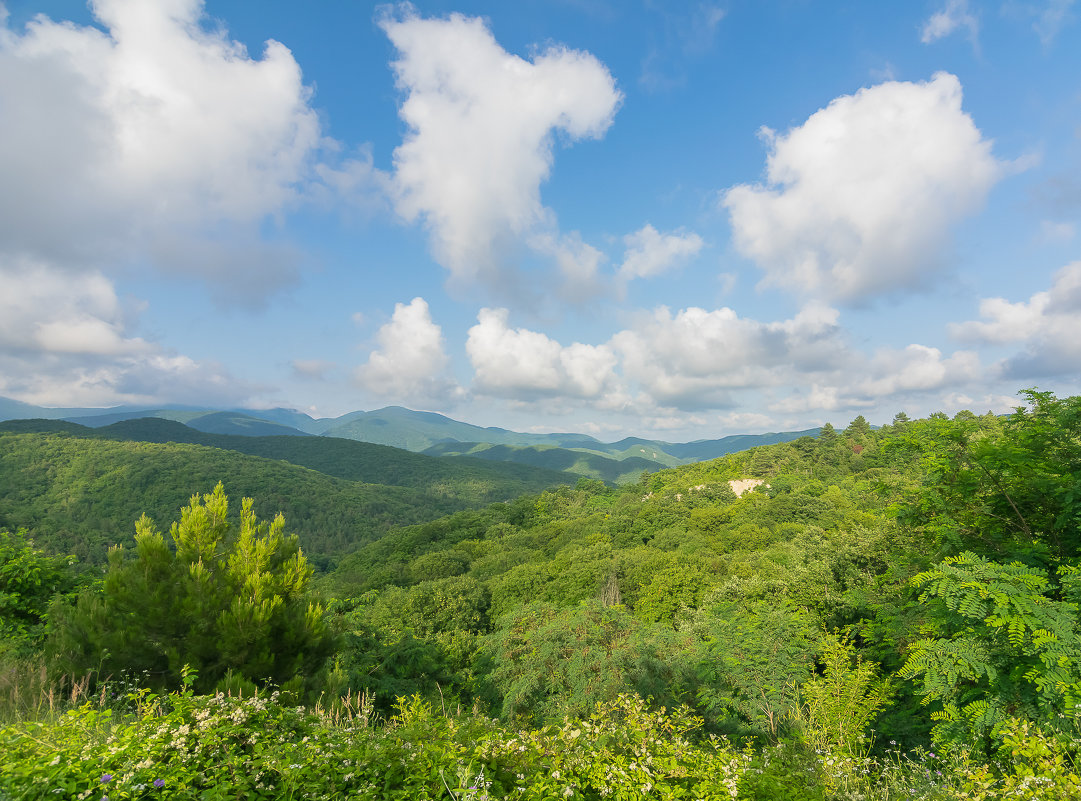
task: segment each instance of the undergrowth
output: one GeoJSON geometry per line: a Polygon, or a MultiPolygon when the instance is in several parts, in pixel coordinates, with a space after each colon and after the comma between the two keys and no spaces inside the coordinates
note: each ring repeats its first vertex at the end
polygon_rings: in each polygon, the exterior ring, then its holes
{"type": "Polygon", "coordinates": [[[876,758],[809,747],[804,737],[756,750],[700,733],[701,721],[688,710],[655,711],[634,694],[597,706],[590,717],[535,729],[523,729],[474,713],[447,713],[416,697],[399,700],[397,712],[384,721],[374,717],[369,697],[349,697],[309,707],[290,706],[279,693],[196,695],[189,689],[161,695],[135,688],[112,700],[100,695],[62,713],[0,727],[0,799],[200,799],[472,799],[754,799],[776,801],[891,801],[895,799],[942,799],[980,801],[1001,798],[1066,800],[1081,797],[1076,761],[1078,738],[1054,737],[1018,722],[1005,731],[1002,760],[991,764],[971,760],[966,754],[907,753],[895,746],[876,758]]]}

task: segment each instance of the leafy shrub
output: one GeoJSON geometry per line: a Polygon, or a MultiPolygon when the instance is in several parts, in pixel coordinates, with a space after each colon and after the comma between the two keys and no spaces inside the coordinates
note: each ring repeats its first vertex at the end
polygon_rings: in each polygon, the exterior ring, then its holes
{"type": "MultiPolygon", "coordinates": [[[[933,635],[916,642],[900,674],[921,680],[925,705],[936,701],[942,706],[931,715],[939,722],[933,733],[938,743],[960,746],[997,737],[997,728],[1011,717],[1023,717],[1056,728],[1073,725],[1081,716],[1081,630],[1077,602],[1053,600],[1046,572],[1017,562],[1004,566],[966,552],[916,576],[912,583],[923,589],[921,601],[934,603],[933,635]]],[[[1066,564],[1060,568],[1060,584],[1067,597],[1077,597],[1081,583],[1081,572],[1066,564]]]]}

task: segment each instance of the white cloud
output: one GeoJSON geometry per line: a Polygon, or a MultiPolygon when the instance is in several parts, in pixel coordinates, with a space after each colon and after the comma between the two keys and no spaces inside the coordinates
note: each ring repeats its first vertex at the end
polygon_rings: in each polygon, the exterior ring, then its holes
{"type": "Polygon", "coordinates": [[[696,233],[679,231],[662,234],[648,223],[639,230],[624,237],[625,251],[624,260],[619,272],[621,277],[626,280],[637,277],[650,277],[658,275],[695,256],[704,247],[704,241],[696,233]]]}
{"type": "Polygon", "coordinates": [[[477,393],[526,400],[548,397],[601,398],[615,379],[614,369],[617,359],[611,349],[604,345],[594,346],[577,343],[564,347],[543,333],[507,327],[509,312],[505,309],[486,309],[478,313],[478,323],[469,330],[466,349],[475,372],[473,388],[477,393]]]}
{"type": "Polygon", "coordinates": [[[977,210],[1005,168],[991,153],[991,146],[961,107],[962,91],[957,77],[940,72],[926,83],[888,82],[837,99],[785,135],[763,132],[771,150],[767,160],[767,185],[739,185],[725,192],[722,204],[729,210],[736,247],[765,270],[765,284],[799,288],[813,296],[856,302],[875,295],[918,286],[942,263],[941,252],[952,224],[977,210]]]}
{"type": "Polygon", "coordinates": [[[204,271],[203,278],[227,278],[238,263],[249,279],[248,291],[259,292],[262,284],[275,285],[291,277],[296,263],[264,269],[267,247],[247,255],[245,248],[259,245],[258,225],[296,204],[313,178],[312,160],[324,141],[296,60],[284,45],[269,40],[260,59],[254,59],[220,29],[204,29],[202,0],[171,0],[149,3],[138,0],[94,0],[92,11],[105,30],[36,17],[19,33],[0,22],[0,246],[9,255],[30,254],[58,265],[104,264],[145,258],[186,274],[201,271],[199,259],[178,259],[163,265],[175,242],[189,242],[205,256],[220,248],[230,269],[204,271]]]}
{"type": "Polygon", "coordinates": [[[765,431],[776,425],[774,417],[757,412],[731,412],[721,416],[722,430],[747,432],[754,431],[765,431]]]}
{"type": "Polygon", "coordinates": [[[422,218],[430,230],[435,258],[457,279],[496,278],[513,246],[552,216],[542,205],[539,189],[552,168],[554,134],[558,132],[568,141],[602,137],[611,123],[621,97],[608,70],[592,55],[553,45],[527,61],[502,49],[481,19],[454,14],[442,19],[422,19],[408,11],[402,18],[386,18],[380,23],[400,55],[392,65],[404,96],[399,114],[410,129],[403,144],[395,150],[393,183],[398,213],[409,222],[422,218]]]}
{"type": "Polygon", "coordinates": [[[692,307],[673,314],[663,306],[632,330],[621,331],[612,340],[612,346],[622,355],[624,376],[634,381],[658,404],[686,409],[721,408],[732,405],[732,391],[775,386],[796,372],[831,370],[846,356],[834,309],[812,304],[790,320],[770,324],[740,317],[729,307],[711,311],[692,307]]]}
{"type": "Polygon", "coordinates": [[[998,366],[1004,377],[1017,379],[1077,373],[1081,360],[1081,260],[1065,266],[1056,273],[1050,289],[1033,294],[1028,301],[1012,303],[1002,298],[987,298],[980,302],[981,321],[971,321],[950,326],[951,334],[961,340],[994,345],[1021,344],[1025,349],[998,366]]]}
{"type": "Polygon", "coordinates": [[[111,282],[99,273],[71,276],[39,264],[25,262],[5,266],[0,272],[0,348],[10,352],[122,356],[146,353],[152,348],[143,339],[125,337],[124,312],[111,282]]]}
{"type": "Polygon", "coordinates": [[[867,399],[877,399],[914,391],[924,392],[967,383],[981,377],[981,366],[977,355],[968,351],[959,351],[945,358],[939,349],[917,344],[911,344],[902,349],[886,348],[877,350],[861,375],[852,376],[851,390],[854,395],[867,399]]]}
{"type": "Polygon", "coordinates": [[[962,410],[968,410],[977,413],[989,412],[1000,415],[1010,413],[1023,405],[1016,396],[1011,396],[992,393],[986,393],[978,394],[974,397],[966,393],[959,392],[955,393],[947,393],[941,396],[941,405],[934,411],[943,411],[949,414],[953,414],[962,410]]]}
{"type": "Polygon", "coordinates": [[[638,429],[661,430],[669,417],[676,428],[691,429],[689,414],[725,410],[716,420],[728,429],[777,427],[769,413],[792,415],[784,425],[806,422],[808,414],[842,410],[870,410],[897,403],[899,408],[935,407],[947,394],[980,388],[989,373],[974,352],[962,350],[949,353],[921,344],[865,352],[853,347],[835,309],[812,301],[790,319],[768,322],[745,318],[728,308],[708,310],[693,307],[674,311],[661,307],[638,318],[634,325],[614,334],[606,343],[563,345],[542,332],[510,327],[506,309],[482,309],[465,346],[475,372],[472,388],[477,396],[503,397],[522,408],[542,406],[549,413],[586,415],[602,412],[623,415],[638,429]]]}
{"type": "Polygon", "coordinates": [[[622,358],[622,378],[637,385],[650,402],[637,401],[641,409],[655,406],[693,410],[746,406],[749,398],[758,397],[759,408],[788,413],[871,407],[892,396],[911,397],[969,385],[981,378],[984,372],[975,353],[960,350],[947,356],[937,349],[916,343],[900,349],[883,348],[869,355],[852,348],[840,324],[837,310],[812,302],[791,319],[767,323],[742,317],[726,307],[712,311],[691,307],[674,314],[663,306],[638,325],[615,335],[609,343],[622,358]]]}
{"type": "Polygon", "coordinates": [[[850,408],[857,405],[849,399],[842,399],[839,387],[826,384],[812,383],[806,388],[801,387],[779,400],[767,405],[770,411],[788,414],[800,414],[812,411],[832,411],[842,408],[850,408]]]}
{"type": "Polygon", "coordinates": [[[371,352],[367,363],[357,369],[357,379],[366,390],[378,396],[393,398],[400,401],[422,401],[445,400],[456,391],[453,382],[445,375],[448,362],[441,328],[432,320],[427,302],[422,298],[416,296],[408,305],[400,303],[396,304],[392,319],[380,328],[376,336],[379,347],[371,352]]]}
{"type": "Polygon", "coordinates": [[[257,389],[232,378],[215,365],[200,363],[128,333],[134,313],[120,301],[111,282],[98,272],[74,275],[29,259],[16,262],[0,260],[0,395],[45,405],[98,406],[132,403],[198,402],[234,405],[250,398],[257,389]]]}
{"type": "Polygon", "coordinates": [[[923,406],[938,393],[974,385],[985,378],[985,371],[975,353],[960,350],[946,357],[939,349],[918,344],[911,344],[903,348],[882,348],[870,355],[854,352],[848,353],[843,367],[832,372],[805,376],[806,382],[789,380],[788,385],[794,387],[789,393],[768,405],[770,411],[791,414],[804,414],[809,412],[866,409],[881,406],[885,401],[900,407],[915,405],[923,406]]]}
{"type": "Polygon", "coordinates": [[[945,6],[929,18],[921,30],[921,42],[928,44],[949,35],[959,28],[967,30],[970,41],[975,45],[979,31],[979,20],[969,9],[968,0],[948,0],[945,6]]]}

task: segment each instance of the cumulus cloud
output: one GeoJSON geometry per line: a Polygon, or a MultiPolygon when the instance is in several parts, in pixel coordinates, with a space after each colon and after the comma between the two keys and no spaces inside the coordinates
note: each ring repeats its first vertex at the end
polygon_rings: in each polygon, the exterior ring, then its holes
{"type": "Polygon", "coordinates": [[[229,376],[215,364],[200,364],[181,354],[176,354],[129,332],[137,310],[128,308],[118,298],[112,283],[100,273],[71,274],[32,260],[0,261],[0,390],[0,394],[30,403],[99,406],[132,403],[188,402],[238,404],[259,390],[229,376]]]}
{"type": "Polygon", "coordinates": [[[626,249],[623,263],[618,274],[625,280],[638,277],[652,277],[658,275],[695,256],[702,249],[704,242],[700,236],[692,232],[679,231],[663,234],[648,223],[640,229],[624,237],[626,249]]]}
{"type": "MultiPolygon", "coordinates": [[[[259,240],[258,225],[298,203],[312,177],[312,160],[324,141],[298,65],[285,45],[268,40],[261,58],[254,59],[221,29],[204,27],[202,0],[171,0],[149,3],[134,0],[93,0],[92,11],[104,30],[36,17],[20,32],[0,22],[0,247],[10,255],[33,255],[58,265],[79,266],[148,259],[160,263],[176,241],[197,241],[204,257],[219,246],[227,251],[220,261],[247,270],[249,292],[290,279],[296,264],[260,269],[267,262],[265,250],[247,257],[239,250],[259,240]],[[243,232],[237,246],[234,231],[243,232]]],[[[184,259],[163,266],[187,274],[200,271],[200,259],[184,259]]],[[[212,279],[230,271],[204,271],[212,279]]]]}
{"type": "Polygon", "coordinates": [[[918,344],[912,344],[900,349],[886,348],[876,351],[860,377],[852,381],[851,392],[870,400],[915,391],[929,391],[966,383],[980,377],[981,365],[976,354],[969,351],[958,351],[945,358],[939,349],[918,344]]]}
{"type": "Polygon", "coordinates": [[[836,99],[801,125],[781,135],[767,129],[762,134],[769,147],[766,185],[739,185],[725,192],[722,205],[729,211],[736,247],[764,270],[766,284],[797,287],[814,296],[851,302],[920,285],[942,263],[941,252],[952,224],[977,210],[1005,169],[961,105],[961,84],[955,76],[939,72],[928,83],[888,82],[836,99]]]}
{"type": "Polygon", "coordinates": [[[379,347],[371,352],[367,363],[358,368],[356,376],[360,384],[372,394],[402,401],[423,401],[444,400],[455,391],[454,383],[445,375],[448,362],[441,328],[432,320],[427,302],[422,297],[416,297],[408,304],[397,303],[391,320],[380,328],[376,337],[379,347]]]}
{"type": "Polygon", "coordinates": [[[911,344],[903,348],[882,348],[869,355],[854,351],[848,354],[844,367],[831,372],[804,376],[809,380],[804,386],[800,381],[789,382],[797,388],[767,406],[771,411],[792,414],[828,411],[866,409],[880,405],[886,400],[901,407],[914,402],[924,406],[928,398],[942,392],[972,385],[987,377],[977,355],[969,351],[959,351],[946,356],[939,349],[918,344],[911,344]]]}
{"type": "Polygon", "coordinates": [[[473,390],[481,394],[530,400],[547,397],[601,398],[615,380],[614,368],[617,360],[610,347],[575,343],[566,347],[542,333],[520,328],[512,329],[508,326],[509,310],[485,308],[478,315],[478,323],[469,330],[466,349],[475,372],[473,390]]]}
{"type": "Polygon", "coordinates": [[[18,264],[5,265],[0,283],[5,289],[0,295],[0,345],[6,351],[25,353],[46,353],[72,355],[126,356],[149,352],[151,346],[142,339],[125,336],[125,314],[111,282],[99,273],[70,276],[40,264],[25,261],[18,264]]]}
{"type": "Polygon", "coordinates": [[[604,343],[563,345],[542,332],[510,327],[506,309],[483,309],[468,336],[467,351],[475,372],[472,388],[476,395],[505,398],[523,404],[543,404],[548,408],[607,411],[634,417],[636,426],[660,431],[664,419],[681,420],[684,429],[693,415],[722,410],[715,420],[730,428],[767,428],[774,412],[790,415],[788,426],[826,411],[875,409],[886,403],[912,408],[933,405],[951,393],[968,392],[986,382],[988,370],[972,350],[948,352],[919,343],[867,352],[853,346],[834,308],[812,301],[789,319],[767,322],[741,317],[729,307],[712,310],[692,307],[675,311],[662,307],[643,315],[604,343]]]}
{"type": "Polygon", "coordinates": [[[551,223],[552,214],[541,205],[540,186],[551,172],[555,134],[565,141],[602,137],[611,124],[621,97],[608,70],[593,55],[553,45],[527,61],[502,49],[482,19],[455,14],[439,19],[423,19],[407,9],[402,17],[385,17],[380,24],[399,53],[392,65],[403,97],[399,114],[410,130],[394,154],[393,188],[397,211],[407,221],[423,220],[430,231],[433,254],[455,279],[496,279],[508,254],[539,225],[551,223]]]}
{"type": "Polygon", "coordinates": [[[674,313],[663,306],[633,328],[618,332],[608,344],[621,356],[622,380],[633,382],[644,397],[636,396],[636,403],[685,410],[725,409],[747,404],[748,398],[758,396],[761,409],[790,414],[873,407],[888,398],[917,398],[932,393],[969,386],[984,376],[977,354],[961,350],[948,355],[935,348],[913,343],[900,349],[883,348],[869,354],[853,347],[839,323],[838,311],[812,301],[790,319],[772,322],[743,318],[727,307],[711,311],[691,307],[674,313]]]}
{"type": "Polygon", "coordinates": [[[921,42],[928,44],[950,35],[957,29],[967,29],[969,39],[975,44],[978,38],[979,26],[978,18],[969,10],[968,0],[948,0],[945,6],[930,17],[926,22],[921,30],[921,42]]]}
{"type": "Polygon", "coordinates": [[[982,320],[955,324],[950,327],[951,334],[960,340],[995,345],[1023,345],[1024,350],[1006,360],[999,366],[1005,378],[1018,379],[1076,373],[1081,362],[1081,260],[1067,265],[1056,273],[1050,289],[1033,294],[1028,301],[1012,303],[1002,298],[988,298],[981,301],[979,309],[982,320]]]}
{"type": "Polygon", "coordinates": [[[657,404],[688,409],[731,407],[733,390],[774,386],[795,372],[835,369],[846,355],[836,310],[812,303],[789,321],[766,323],[740,317],[729,307],[712,311],[691,307],[674,314],[663,306],[634,328],[617,333],[610,344],[622,355],[624,375],[638,384],[657,404]]]}

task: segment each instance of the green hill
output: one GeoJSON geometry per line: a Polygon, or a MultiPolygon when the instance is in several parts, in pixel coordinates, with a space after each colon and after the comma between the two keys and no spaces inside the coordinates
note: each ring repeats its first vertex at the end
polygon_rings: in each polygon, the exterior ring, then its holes
{"type": "Polygon", "coordinates": [[[469,505],[479,505],[541,490],[559,484],[572,483],[574,479],[556,470],[517,464],[496,467],[485,461],[470,458],[440,459],[386,446],[335,438],[296,436],[248,436],[206,433],[172,420],[151,417],[122,421],[98,428],[89,428],[66,421],[29,420],[0,422],[0,431],[54,433],[119,441],[192,444],[234,451],[270,459],[285,461],[345,480],[414,488],[452,498],[469,505]]]}
{"type": "Polygon", "coordinates": [[[659,470],[669,466],[662,462],[638,457],[612,458],[592,451],[574,450],[552,446],[514,446],[483,443],[468,443],[448,442],[435,445],[422,452],[428,455],[447,457],[465,455],[485,460],[529,465],[601,480],[608,483],[621,484],[637,481],[643,472],[659,470]]]}
{"type": "Polygon", "coordinates": [[[200,431],[216,434],[230,434],[246,436],[265,436],[274,435],[309,436],[308,432],[242,412],[230,411],[215,412],[202,410],[155,409],[151,410],[127,410],[87,416],[68,416],[65,420],[93,428],[98,428],[135,419],[156,418],[178,422],[200,431]]]}
{"type": "Polygon", "coordinates": [[[354,413],[347,422],[331,425],[322,432],[327,436],[340,437],[399,447],[418,452],[423,451],[438,443],[449,441],[460,442],[481,442],[514,446],[551,445],[562,447],[590,447],[601,444],[590,436],[578,434],[534,434],[515,432],[496,427],[482,427],[460,422],[436,413],[419,412],[395,406],[365,413],[354,413]]]}
{"type": "Polygon", "coordinates": [[[770,445],[794,441],[805,436],[816,437],[821,430],[816,428],[790,432],[773,432],[761,434],[739,434],[711,440],[700,440],[687,443],[661,443],[667,452],[686,462],[712,459],[764,445],[770,445]]]}
{"type": "MultiPolygon", "coordinates": [[[[316,563],[325,568],[335,557],[383,534],[392,526],[429,520],[468,507],[511,498],[549,482],[527,467],[530,478],[516,479],[505,470],[479,462],[470,470],[431,458],[358,443],[339,443],[341,473],[380,475],[381,483],[348,480],[282,460],[282,450],[294,441],[335,446],[335,440],[275,436],[266,446],[273,459],[202,444],[142,442],[106,439],[96,434],[127,436],[131,433],[69,429],[74,424],[17,421],[0,430],[0,527],[30,529],[39,545],[95,563],[102,561],[109,545],[130,542],[134,522],[144,511],[158,521],[172,520],[192,493],[209,491],[221,479],[232,497],[254,497],[259,517],[271,518],[280,510],[316,563]],[[16,433],[16,430],[57,426],[55,433],[16,433]]],[[[262,438],[233,438],[257,442],[262,438]]]]}
{"type": "MultiPolygon", "coordinates": [[[[535,434],[467,424],[436,413],[415,411],[396,406],[370,411],[353,411],[335,418],[315,418],[295,410],[279,408],[226,410],[172,406],[151,409],[127,406],[108,409],[55,409],[39,407],[0,397],[0,420],[20,418],[64,419],[91,427],[101,427],[124,421],[152,417],[176,421],[208,433],[250,436],[293,435],[320,435],[385,445],[421,453],[442,443],[461,443],[454,453],[462,453],[477,444],[503,445],[513,447],[553,447],[585,452],[612,459],[643,458],[669,467],[714,458],[760,445],[791,441],[802,436],[817,436],[818,428],[801,431],[737,435],[679,443],[631,437],[612,443],[604,443],[588,435],[572,433],[535,434]]],[[[599,475],[606,472],[595,467],[594,472],[599,475]]],[[[511,456],[514,451],[503,451],[504,455],[511,456]]]]}

